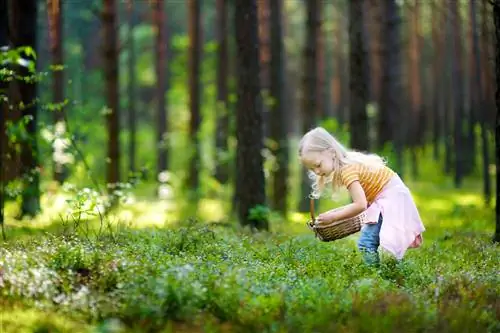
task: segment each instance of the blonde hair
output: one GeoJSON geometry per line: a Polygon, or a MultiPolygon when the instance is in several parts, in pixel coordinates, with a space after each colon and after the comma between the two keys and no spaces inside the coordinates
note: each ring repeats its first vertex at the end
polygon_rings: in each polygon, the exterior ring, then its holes
{"type": "Polygon", "coordinates": [[[365,153],[347,149],[327,131],[321,127],[316,127],[308,132],[300,139],[298,153],[300,158],[306,154],[311,152],[324,153],[330,153],[333,159],[333,170],[332,174],[324,176],[318,176],[313,172],[309,170],[308,173],[310,179],[313,180],[311,197],[319,198],[324,189],[325,185],[331,181],[335,188],[339,185],[339,177],[333,177],[334,172],[347,165],[359,164],[376,169],[382,167],[386,164],[385,160],[376,154],[365,153]]]}

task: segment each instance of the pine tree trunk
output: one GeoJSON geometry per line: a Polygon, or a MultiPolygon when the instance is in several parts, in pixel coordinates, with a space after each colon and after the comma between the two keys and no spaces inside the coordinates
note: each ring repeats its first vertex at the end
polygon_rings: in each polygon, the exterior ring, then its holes
{"type": "MultiPolygon", "coordinates": [[[[270,87],[270,33],[269,35],[270,17],[269,6],[271,0],[258,0],[257,3],[258,27],[259,44],[260,44],[259,50],[260,68],[260,89],[263,96],[268,96],[270,87]]],[[[264,137],[269,137],[269,128],[270,106],[267,98],[263,98],[263,125],[264,137]]]]}
{"type": "MultiPolygon", "coordinates": [[[[26,127],[27,137],[21,144],[21,173],[23,181],[23,187],[21,209],[20,216],[33,216],[39,213],[41,209],[40,204],[39,173],[37,133],[38,112],[37,108],[36,97],[37,85],[36,81],[31,81],[19,80],[17,83],[21,100],[23,105],[20,109],[22,116],[27,122],[26,127]]],[[[18,16],[14,21],[16,35],[15,38],[15,47],[28,46],[36,51],[37,11],[37,0],[20,0],[13,2],[13,13],[18,16]]],[[[34,75],[27,65],[22,65],[18,67],[18,74],[22,77],[34,75]]],[[[34,57],[23,54],[21,56],[27,63],[36,64],[34,57]]]]}
{"type": "MultiPolygon", "coordinates": [[[[49,25],[50,43],[51,57],[52,55],[53,74],[52,86],[53,92],[53,102],[57,107],[53,115],[54,117],[55,131],[56,136],[59,140],[66,135],[65,117],[64,113],[66,109],[63,107],[64,97],[64,72],[62,68],[64,64],[63,50],[62,21],[62,10],[63,8],[61,0],[47,0],[48,19],[49,25]]],[[[58,183],[63,183],[67,175],[67,167],[60,161],[62,153],[64,155],[63,147],[54,146],[54,164],[53,177],[58,183]]]]}
{"type": "Polygon", "coordinates": [[[229,178],[228,144],[229,119],[228,88],[228,37],[228,11],[227,0],[216,0],[217,12],[216,10],[217,20],[217,39],[218,43],[217,56],[217,109],[216,142],[216,171],[215,175],[217,180],[222,184],[226,184],[229,178]]]}
{"type": "Polygon", "coordinates": [[[134,4],[133,0],[127,0],[128,32],[128,47],[129,51],[128,68],[128,114],[127,121],[128,119],[129,140],[128,145],[129,171],[133,174],[136,170],[136,121],[137,123],[136,114],[136,104],[135,102],[137,97],[136,90],[136,73],[135,69],[136,65],[135,40],[134,35],[135,26],[134,13],[134,4]]]}
{"type": "MultiPolygon", "coordinates": [[[[301,109],[302,121],[302,134],[313,128],[318,123],[318,92],[316,88],[318,68],[318,62],[317,43],[320,25],[319,18],[319,0],[307,0],[306,41],[305,40],[303,59],[304,63],[303,78],[302,111],[301,109]]],[[[304,212],[309,211],[309,196],[311,189],[308,177],[305,168],[302,168],[301,187],[301,199],[299,203],[299,211],[304,212]]]]}
{"type": "Polygon", "coordinates": [[[489,57],[487,37],[488,33],[488,28],[487,24],[489,20],[488,7],[488,3],[484,2],[482,4],[482,11],[481,15],[482,21],[482,29],[481,33],[482,37],[480,51],[481,49],[481,67],[479,70],[481,74],[481,106],[480,110],[482,157],[483,162],[482,166],[483,174],[483,191],[485,202],[489,206],[492,197],[491,180],[489,172],[490,158],[490,148],[487,134],[489,130],[488,120],[489,90],[491,85],[487,73],[490,67],[489,65],[490,61],[489,57]]]}
{"type": "MultiPolygon", "coordinates": [[[[4,161],[6,161],[4,149],[6,137],[5,133],[6,129],[5,127],[6,117],[8,110],[7,98],[8,94],[8,84],[0,75],[0,161],[3,161],[0,164],[0,226],[3,240],[6,240],[4,220],[4,196],[5,172],[4,174],[5,165],[4,161]]],[[[0,54],[9,46],[8,29],[8,11],[7,0],[0,0],[0,54]]],[[[0,71],[3,67],[0,63],[0,71]]]]}
{"type": "Polygon", "coordinates": [[[257,214],[251,215],[253,209],[266,205],[265,182],[263,168],[263,158],[261,152],[263,145],[262,103],[260,99],[259,64],[259,49],[257,25],[257,11],[256,0],[235,0],[235,6],[234,17],[236,38],[237,80],[237,110],[236,115],[237,163],[236,196],[238,200],[237,208],[239,220],[242,225],[247,225],[257,229],[269,229],[268,220],[266,214],[257,214]]]}
{"type": "MultiPolygon", "coordinates": [[[[500,0],[495,0],[493,7],[493,12],[495,28],[496,46],[495,62],[496,84],[497,87],[495,96],[496,106],[495,137],[496,168],[500,171],[500,0]]],[[[498,203],[500,200],[500,177],[497,171],[496,178],[496,224],[495,233],[493,239],[496,243],[500,242],[500,206],[498,203]]]]}
{"type": "Polygon", "coordinates": [[[367,50],[365,45],[364,30],[364,21],[363,0],[351,0],[349,3],[349,35],[350,53],[349,57],[350,77],[350,92],[349,115],[349,120],[351,139],[350,147],[357,150],[366,151],[370,150],[368,136],[368,118],[366,109],[368,100],[367,59],[367,50]]]}
{"type": "Polygon", "coordinates": [[[380,114],[379,123],[379,133],[384,134],[378,138],[384,140],[379,143],[382,147],[386,142],[392,141],[394,144],[396,159],[396,169],[399,174],[403,175],[402,147],[404,132],[402,131],[403,115],[402,102],[401,98],[402,94],[401,77],[401,55],[400,32],[400,18],[397,5],[396,0],[388,0],[383,6],[384,13],[383,30],[381,36],[383,53],[381,59],[381,71],[382,79],[380,101],[380,109],[386,111],[380,114]]]}
{"type": "Polygon", "coordinates": [[[104,0],[102,15],[103,28],[104,32],[103,37],[103,54],[104,72],[106,88],[106,104],[109,109],[106,115],[108,136],[107,166],[106,183],[114,185],[120,181],[119,162],[120,158],[119,139],[119,96],[118,87],[119,77],[118,66],[119,62],[118,55],[117,23],[116,0],[104,0]]]}
{"type": "Polygon", "coordinates": [[[272,0],[270,3],[270,34],[271,38],[270,81],[270,91],[273,102],[271,109],[271,124],[270,128],[271,132],[271,138],[274,142],[273,151],[277,160],[277,168],[273,173],[273,200],[272,207],[284,216],[287,214],[288,172],[289,155],[288,152],[288,143],[286,122],[287,114],[284,103],[285,79],[285,63],[282,26],[282,0],[272,0]]]}
{"type": "Polygon", "coordinates": [[[464,91],[463,86],[463,66],[462,33],[461,17],[459,14],[458,3],[454,1],[450,2],[451,10],[451,14],[453,22],[453,33],[452,37],[453,55],[451,59],[452,67],[452,73],[451,77],[453,88],[453,103],[455,112],[454,125],[454,140],[455,164],[454,183],[457,188],[461,187],[464,175],[464,158],[468,156],[467,147],[464,143],[463,127],[464,113],[463,105],[464,103],[463,95],[464,91]]]}
{"type": "Polygon", "coordinates": [[[156,82],[155,91],[157,106],[156,121],[157,119],[156,127],[157,163],[157,174],[167,170],[167,154],[168,150],[166,137],[167,133],[167,115],[165,99],[165,81],[166,77],[165,72],[166,49],[164,1],[162,0],[155,0],[153,5],[153,18],[155,33],[155,52],[156,82]]]}
{"type": "Polygon", "coordinates": [[[193,150],[190,158],[189,171],[188,186],[190,193],[195,201],[198,196],[200,164],[200,155],[199,132],[201,123],[200,100],[200,81],[202,50],[201,29],[200,0],[188,0],[189,18],[189,88],[190,96],[189,105],[191,114],[189,130],[192,145],[191,146],[193,150]]]}
{"type": "Polygon", "coordinates": [[[440,70],[444,68],[443,49],[443,35],[440,21],[443,15],[436,4],[435,0],[432,3],[432,32],[433,54],[432,66],[433,70],[433,83],[434,83],[432,96],[433,100],[432,104],[434,109],[433,116],[433,156],[435,161],[439,161],[440,155],[441,136],[443,105],[443,76],[440,71],[440,70]]]}

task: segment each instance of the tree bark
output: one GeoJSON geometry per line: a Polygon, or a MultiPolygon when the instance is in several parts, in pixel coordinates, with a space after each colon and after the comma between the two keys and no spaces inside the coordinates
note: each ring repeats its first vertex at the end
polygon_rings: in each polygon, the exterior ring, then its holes
{"type": "Polygon", "coordinates": [[[368,119],[366,109],[368,100],[367,63],[367,52],[365,44],[364,31],[364,21],[363,0],[351,0],[349,3],[349,40],[350,48],[349,55],[350,77],[350,93],[349,120],[351,140],[351,148],[357,150],[366,151],[370,150],[368,138],[368,119]]]}
{"type": "Polygon", "coordinates": [[[477,70],[480,72],[481,80],[480,92],[481,96],[481,107],[480,111],[481,131],[482,158],[483,162],[482,166],[483,172],[483,191],[485,202],[489,206],[492,197],[491,180],[489,171],[490,159],[490,149],[488,137],[488,131],[490,127],[488,124],[489,91],[491,84],[489,80],[487,72],[491,68],[489,64],[490,63],[488,49],[487,37],[488,31],[487,22],[489,21],[488,4],[483,0],[482,7],[482,11],[481,15],[482,21],[482,30],[481,47],[478,49],[481,50],[481,67],[477,70]]]}
{"type": "MultiPolygon", "coordinates": [[[[312,127],[316,125],[319,119],[318,102],[317,78],[318,68],[318,51],[317,44],[320,25],[319,6],[319,0],[307,0],[306,40],[305,41],[303,59],[304,63],[302,97],[302,108],[301,112],[302,118],[302,133],[309,131],[312,127]]],[[[299,203],[299,211],[304,212],[309,211],[309,196],[311,189],[306,168],[301,168],[302,177],[301,178],[301,199],[299,203]]]]}
{"type": "Polygon", "coordinates": [[[129,51],[128,68],[128,78],[129,76],[128,85],[128,118],[129,140],[128,147],[129,171],[133,174],[136,170],[136,136],[137,128],[136,124],[137,120],[136,115],[136,105],[135,101],[137,97],[136,90],[136,73],[135,69],[136,65],[135,40],[134,35],[135,26],[134,13],[134,4],[133,0],[127,0],[127,15],[129,31],[128,32],[128,47],[129,51]]]}
{"type": "MultiPolygon", "coordinates": [[[[496,84],[497,87],[495,95],[496,109],[495,134],[495,140],[496,166],[497,170],[500,170],[500,0],[495,0],[493,7],[493,12],[495,28],[496,44],[495,62],[496,84]]],[[[497,202],[495,210],[496,214],[496,224],[495,233],[493,239],[496,243],[500,242],[500,206],[498,203],[500,199],[500,177],[497,171],[496,178],[496,202],[497,202]]]]}
{"type": "MultiPolygon", "coordinates": [[[[4,140],[7,139],[5,132],[6,115],[8,111],[8,105],[7,101],[8,95],[8,84],[0,75],[0,160],[3,163],[0,163],[0,226],[3,240],[6,240],[4,217],[4,194],[5,182],[6,182],[4,174],[5,165],[4,161],[6,161],[4,149],[4,144],[6,147],[4,140]]],[[[0,54],[9,47],[8,28],[8,11],[7,0],[0,0],[0,54]]],[[[0,70],[5,67],[1,64],[0,64],[0,70]]]]}
{"type": "Polygon", "coordinates": [[[229,116],[228,103],[228,64],[229,60],[228,53],[228,13],[227,0],[217,0],[216,4],[217,8],[216,14],[217,16],[217,39],[218,43],[217,56],[218,60],[217,65],[217,107],[216,144],[216,171],[215,175],[217,180],[222,184],[226,184],[229,179],[228,147],[229,116]]]}
{"type": "MultiPolygon", "coordinates": [[[[17,83],[22,104],[20,110],[23,118],[26,122],[26,130],[27,138],[21,142],[21,173],[23,181],[23,187],[21,209],[20,217],[27,216],[35,216],[41,211],[40,202],[39,176],[38,145],[36,136],[38,115],[36,96],[37,84],[35,80],[19,80],[17,83]]],[[[13,5],[13,13],[17,16],[14,24],[16,33],[14,44],[15,47],[27,46],[36,51],[37,11],[37,0],[16,0],[13,5]]],[[[18,67],[18,74],[22,77],[26,77],[34,75],[36,61],[34,57],[24,52],[20,55],[25,62],[18,67]]]]}
{"type": "Polygon", "coordinates": [[[167,130],[167,115],[165,99],[165,77],[166,79],[165,70],[166,50],[164,0],[154,0],[153,9],[153,18],[155,30],[155,58],[156,76],[157,82],[155,87],[156,91],[157,111],[156,135],[157,155],[157,174],[167,170],[168,159],[167,156],[168,151],[167,147],[168,140],[166,140],[167,130]]]}
{"type": "Polygon", "coordinates": [[[120,157],[119,140],[119,102],[118,85],[119,79],[118,62],[117,25],[116,0],[104,0],[104,4],[102,13],[103,31],[103,50],[104,76],[106,88],[106,103],[109,110],[106,114],[107,129],[108,135],[107,160],[107,164],[106,181],[109,185],[118,183],[120,179],[119,164],[120,157]]]}
{"type": "MultiPolygon", "coordinates": [[[[56,106],[54,113],[55,134],[57,138],[64,137],[66,128],[65,123],[65,108],[63,104],[64,100],[64,73],[63,68],[64,64],[63,39],[63,15],[62,10],[63,8],[61,0],[47,0],[48,20],[49,24],[50,44],[50,49],[52,58],[53,74],[52,86],[53,92],[53,102],[56,106]]],[[[54,149],[54,162],[53,178],[59,183],[63,183],[66,177],[67,169],[65,165],[59,160],[64,148],[55,146],[54,149]]]]}
{"type": "Polygon", "coordinates": [[[263,158],[261,152],[263,145],[262,102],[260,98],[259,65],[259,48],[257,26],[257,11],[256,0],[235,0],[235,6],[234,17],[236,38],[237,78],[237,102],[236,125],[237,151],[237,180],[236,192],[238,199],[238,216],[241,224],[250,226],[257,229],[269,229],[267,216],[263,214],[251,215],[253,209],[266,205],[265,182],[263,168],[263,158]]]}
{"type": "Polygon", "coordinates": [[[380,113],[379,124],[379,132],[384,134],[378,138],[380,139],[379,146],[382,147],[388,142],[393,142],[395,150],[396,164],[396,169],[400,176],[404,174],[403,166],[402,151],[404,131],[402,126],[403,120],[402,97],[401,74],[401,52],[400,31],[401,21],[396,0],[389,0],[383,5],[384,15],[384,21],[383,30],[381,36],[383,53],[381,58],[382,62],[381,66],[382,78],[380,102],[380,109],[385,111],[380,113]]]}
{"type": "Polygon", "coordinates": [[[463,106],[464,102],[463,96],[464,92],[463,85],[463,51],[461,39],[462,39],[462,31],[461,16],[458,9],[458,3],[454,1],[450,2],[451,10],[451,14],[453,22],[453,33],[452,37],[453,51],[453,55],[451,59],[452,67],[452,73],[451,77],[453,88],[453,103],[455,112],[454,125],[454,138],[455,164],[454,183],[457,188],[461,187],[464,175],[464,166],[465,162],[464,158],[468,156],[467,145],[464,144],[463,124],[464,116],[464,110],[463,106]]]}
{"type": "Polygon", "coordinates": [[[273,208],[284,216],[287,214],[288,174],[288,166],[289,160],[287,130],[286,123],[287,113],[285,109],[284,90],[285,92],[285,63],[282,26],[282,0],[270,0],[270,16],[271,54],[270,67],[271,71],[270,84],[270,90],[273,101],[271,109],[271,138],[274,142],[273,151],[277,160],[277,168],[273,173],[273,208]]]}
{"type": "Polygon", "coordinates": [[[200,157],[199,132],[201,123],[200,100],[200,70],[202,54],[201,27],[200,0],[188,0],[189,12],[189,86],[190,96],[189,105],[191,114],[189,131],[193,149],[190,160],[189,170],[188,187],[194,199],[197,198],[199,185],[200,157]]]}

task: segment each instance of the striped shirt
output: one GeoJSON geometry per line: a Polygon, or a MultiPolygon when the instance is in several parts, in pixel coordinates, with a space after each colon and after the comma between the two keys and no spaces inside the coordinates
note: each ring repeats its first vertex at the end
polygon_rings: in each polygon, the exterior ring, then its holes
{"type": "Polygon", "coordinates": [[[347,188],[353,181],[359,181],[365,193],[368,204],[372,203],[378,194],[379,194],[395,173],[389,167],[385,166],[378,168],[370,168],[364,165],[358,164],[351,164],[343,167],[336,173],[338,178],[337,179],[339,185],[343,185],[347,188]]]}

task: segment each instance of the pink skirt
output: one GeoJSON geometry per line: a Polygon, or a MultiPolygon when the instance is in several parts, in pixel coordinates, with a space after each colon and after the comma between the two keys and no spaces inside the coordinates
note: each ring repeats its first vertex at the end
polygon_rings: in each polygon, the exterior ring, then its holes
{"type": "Polygon", "coordinates": [[[408,248],[415,248],[420,247],[423,241],[422,234],[425,230],[417,208],[410,191],[397,174],[384,186],[382,191],[370,205],[366,211],[367,215],[367,223],[377,223],[380,213],[383,218],[380,234],[380,247],[394,255],[398,259],[402,259],[408,248]]]}

